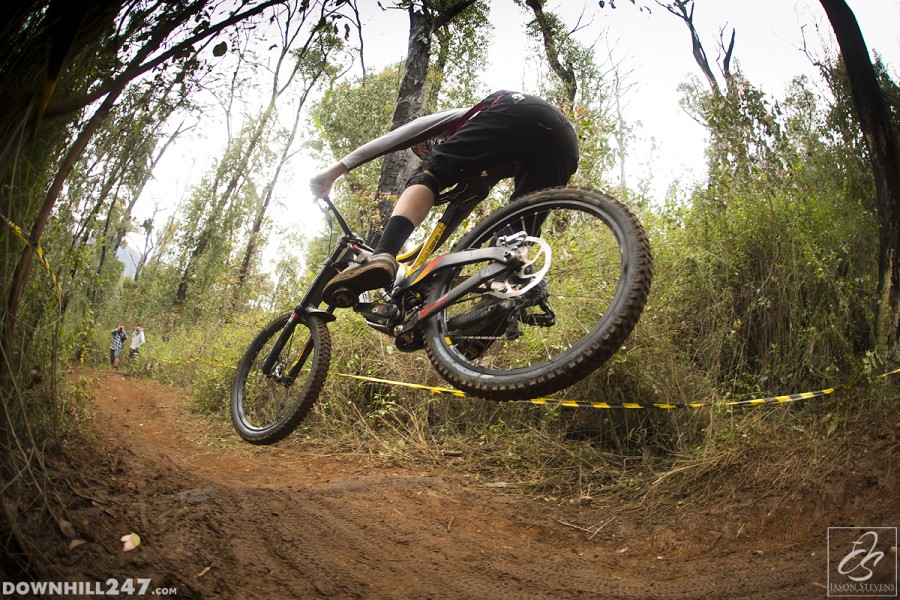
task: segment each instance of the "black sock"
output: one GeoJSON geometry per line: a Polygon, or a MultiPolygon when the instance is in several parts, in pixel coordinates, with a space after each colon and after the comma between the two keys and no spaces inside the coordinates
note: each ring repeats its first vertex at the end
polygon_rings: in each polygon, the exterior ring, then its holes
{"type": "Polygon", "coordinates": [[[374,250],[374,253],[384,252],[394,256],[398,254],[412,233],[415,227],[411,221],[405,217],[401,216],[391,216],[385,225],[383,233],[379,241],[374,250]]]}

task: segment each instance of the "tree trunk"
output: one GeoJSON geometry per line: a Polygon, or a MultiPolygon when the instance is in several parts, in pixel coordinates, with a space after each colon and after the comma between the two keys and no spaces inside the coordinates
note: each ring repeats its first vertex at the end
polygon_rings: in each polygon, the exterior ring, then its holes
{"type": "Polygon", "coordinates": [[[155,246],[152,237],[154,230],[154,225],[159,209],[157,204],[150,218],[146,220],[143,226],[145,231],[145,243],[144,248],[135,267],[134,282],[138,281],[142,270],[147,261],[149,255],[155,246]]]}
{"type": "Polygon", "coordinates": [[[183,133],[181,128],[183,124],[182,122],[176,130],[164,143],[154,156],[146,170],[143,174],[130,200],[123,213],[120,226],[116,231],[113,246],[113,255],[117,255],[118,250],[128,232],[128,224],[135,206],[141,196],[146,185],[150,180],[154,170],[167,150],[177,137],[183,133]]]}
{"type": "MultiPolygon", "coordinates": [[[[262,141],[271,121],[276,117],[276,103],[280,96],[288,90],[291,83],[300,72],[304,55],[311,48],[315,35],[315,30],[311,33],[300,50],[293,50],[294,62],[283,83],[280,79],[281,69],[286,59],[292,56],[291,43],[301,34],[302,26],[291,32],[290,22],[296,14],[290,11],[276,64],[268,103],[251,135],[249,142],[241,146],[241,154],[228,186],[222,195],[214,198],[214,210],[201,231],[181,276],[175,299],[174,307],[184,306],[197,262],[204,256],[215,229],[218,215],[222,214],[235,193],[242,178],[246,177],[253,156],[262,141]]],[[[256,234],[260,229],[271,198],[272,189],[278,173],[264,194],[264,200],[259,214],[257,214],[242,264],[240,282],[242,284],[256,245],[256,234]]],[[[223,158],[216,181],[212,189],[216,193],[224,162],[223,158]]],[[[292,7],[304,15],[308,7],[304,5],[292,7]]],[[[328,4],[322,4],[322,20],[328,4]]],[[[304,92],[304,102],[309,91],[304,92]]],[[[232,100],[234,91],[232,87],[232,100]]]]}
{"type": "MultiPolygon", "coordinates": [[[[183,306],[187,298],[188,290],[192,281],[197,262],[204,256],[219,223],[218,217],[223,214],[229,202],[238,190],[241,180],[245,178],[253,155],[257,149],[273,113],[271,104],[259,122],[247,144],[241,146],[242,153],[225,190],[221,194],[214,198],[214,204],[190,254],[180,279],[174,304],[175,308],[183,306]]],[[[222,162],[226,161],[223,155],[222,162]]]]}
{"type": "Polygon", "coordinates": [[[52,0],[46,4],[32,0],[18,0],[5,8],[3,32],[0,36],[0,49],[3,53],[3,64],[0,68],[0,89],[3,96],[3,110],[0,114],[0,173],[4,172],[19,150],[30,141],[41,121],[59,79],[66,66],[82,51],[92,44],[114,25],[114,18],[124,4],[123,0],[52,0]]]}
{"type": "MultiPolygon", "coordinates": [[[[0,325],[0,473],[7,475],[10,469],[10,423],[7,411],[7,406],[14,393],[13,368],[15,329],[20,304],[29,275],[34,255],[31,245],[27,245],[18,261],[11,280],[4,313],[0,325]]],[[[36,245],[40,239],[65,182],[76,162],[108,113],[132,78],[121,76],[108,87],[103,101],[69,148],[48,191],[31,230],[31,239],[36,245]]],[[[160,46],[177,27],[193,15],[186,10],[159,26],[136,53],[130,65],[138,65],[160,46]]],[[[42,88],[40,104],[33,113],[34,129],[44,113],[44,109],[55,87],[58,74],[42,88]]],[[[53,64],[60,73],[68,61],[68,56],[72,49],[68,46],[53,64]]],[[[195,4],[188,8],[197,12],[203,5],[195,4]]],[[[67,24],[77,29],[80,22],[67,24]]]]}
{"type": "Polygon", "coordinates": [[[544,45],[546,58],[552,70],[562,81],[568,104],[565,108],[567,113],[573,113],[577,92],[577,79],[571,64],[562,64],[565,59],[559,47],[559,37],[566,33],[558,28],[555,21],[543,10],[544,0],[526,0],[527,7],[531,8],[535,16],[535,20],[541,33],[544,45]]]}
{"type": "Polygon", "coordinates": [[[282,169],[289,159],[290,149],[295,139],[305,101],[314,83],[313,81],[306,90],[297,108],[291,132],[284,146],[274,174],[266,186],[260,206],[256,213],[251,231],[248,239],[237,280],[237,288],[242,287],[250,271],[250,265],[257,249],[260,233],[278,180],[282,169]]]}
{"type": "Polygon", "coordinates": [[[834,31],[848,75],[853,103],[870,156],[876,187],[876,207],[880,223],[879,240],[879,295],[876,313],[876,348],[883,358],[898,350],[898,327],[900,323],[900,234],[900,153],[882,92],[866,44],[853,13],[844,0],[820,0],[834,31]]]}
{"type": "MultiPolygon", "coordinates": [[[[426,97],[426,86],[431,48],[431,37],[434,25],[434,18],[428,10],[416,10],[411,6],[409,10],[410,25],[407,56],[391,124],[391,131],[421,116],[424,112],[426,97]]],[[[380,235],[381,226],[392,212],[393,204],[390,198],[398,196],[402,191],[405,183],[414,172],[418,162],[409,152],[395,152],[385,156],[377,187],[376,198],[380,218],[378,223],[373,223],[373,230],[369,236],[371,242],[380,235]]]]}
{"type": "Polygon", "coordinates": [[[90,309],[95,310],[98,293],[101,285],[101,277],[109,250],[109,232],[115,211],[115,195],[112,202],[110,202],[101,237],[101,248],[97,266],[95,273],[94,282],[89,291],[90,309]]]}
{"type": "MultiPolygon", "coordinates": [[[[462,12],[475,3],[475,0],[462,0],[436,14],[426,5],[418,10],[412,3],[408,9],[410,21],[407,55],[391,125],[391,130],[403,125],[424,114],[426,103],[427,79],[431,55],[432,34],[447,25],[462,12]]],[[[404,188],[404,184],[415,171],[419,161],[409,152],[395,152],[385,156],[376,193],[380,219],[368,237],[373,244],[394,207],[389,197],[399,195],[404,188]]]]}
{"type": "MultiPolygon", "coordinates": [[[[250,271],[251,263],[258,246],[259,236],[282,169],[289,159],[290,149],[295,140],[302,112],[309,95],[324,72],[324,65],[306,82],[306,86],[301,97],[298,102],[292,129],[284,146],[273,176],[264,189],[263,199],[256,214],[248,239],[237,280],[237,288],[242,287],[250,271]]],[[[286,39],[275,71],[275,75],[270,102],[270,108],[274,108],[276,99],[287,87],[286,83],[279,93],[278,76],[283,59],[288,56],[290,47],[290,40],[286,39]]],[[[313,37],[309,36],[287,79],[288,85],[300,71],[301,63],[300,59],[312,46],[313,37]]],[[[299,27],[297,33],[289,39],[294,39],[300,32],[299,27]]]]}
{"type": "MultiPolygon", "coordinates": [[[[5,468],[8,457],[5,453],[9,451],[9,422],[6,412],[7,403],[13,396],[13,366],[12,362],[16,323],[19,308],[34,256],[34,252],[31,245],[26,245],[13,274],[0,333],[0,396],[0,449],[4,454],[1,458],[0,470],[5,468]]],[[[118,95],[123,90],[119,89],[118,93],[108,96],[74,142],[59,168],[57,175],[46,195],[45,200],[31,231],[31,240],[38,243],[66,179],[92,136],[111,110],[118,95]]]]}

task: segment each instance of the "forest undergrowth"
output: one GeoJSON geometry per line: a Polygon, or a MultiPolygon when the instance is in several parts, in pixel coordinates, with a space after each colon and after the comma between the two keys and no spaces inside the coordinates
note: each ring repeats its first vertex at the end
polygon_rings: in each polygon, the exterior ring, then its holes
{"type": "MultiPolygon", "coordinates": [[[[597,409],[496,402],[442,395],[342,376],[340,369],[333,369],[325,390],[312,413],[283,444],[305,446],[326,453],[369,455],[394,464],[464,474],[487,484],[551,502],[572,503],[610,503],[649,510],[658,505],[709,505],[731,502],[748,490],[778,498],[796,491],[821,488],[830,477],[852,470],[859,453],[883,451],[885,460],[896,460],[900,422],[896,417],[900,403],[900,376],[863,378],[849,386],[838,385],[830,394],[796,402],[730,407],[722,395],[693,384],[683,387],[687,395],[673,404],[698,403],[702,406],[667,409],[597,409]]],[[[232,438],[215,442],[227,446],[243,444],[230,427],[226,392],[233,371],[209,358],[172,365],[149,353],[122,368],[127,376],[148,377],[193,391],[193,401],[185,409],[213,422],[232,438]],[[199,380],[208,387],[190,387],[199,380]]],[[[608,368],[559,397],[603,401],[648,402],[647,397],[629,393],[629,375],[608,368]],[[608,391],[598,400],[599,385],[608,391]]],[[[379,343],[383,356],[371,362],[379,365],[352,369],[378,379],[445,385],[422,363],[417,370],[406,367],[416,359],[391,357],[379,343]]],[[[84,398],[86,391],[75,386],[67,393],[84,398]]]]}

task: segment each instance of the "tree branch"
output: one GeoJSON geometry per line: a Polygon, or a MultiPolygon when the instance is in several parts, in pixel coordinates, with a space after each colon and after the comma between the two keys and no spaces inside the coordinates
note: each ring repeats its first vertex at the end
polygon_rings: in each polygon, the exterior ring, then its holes
{"type": "Polygon", "coordinates": [[[554,15],[549,15],[543,11],[543,0],[525,0],[526,5],[531,8],[535,16],[535,21],[542,35],[546,56],[552,70],[562,81],[569,104],[569,111],[573,107],[577,91],[577,82],[574,70],[570,65],[563,65],[560,59],[560,51],[558,41],[558,36],[565,36],[554,15]]]}
{"type": "Polygon", "coordinates": [[[729,87],[733,79],[733,75],[730,68],[730,65],[734,50],[736,30],[732,28],[730,40],[727,47],[725,45],[723,36],[724,28],[720,31],[720,45],[724,53],[722,64],[723,75],[726,81],[726,87],[729,87]]]}
{"type": "Polygon", "coordinates": [[[435,31],[443,28],[459,14],[474,4],[478,0],[463,0],[439,12],[438,15],[434,22],[433,30],[435,31]]]}
{"type": "Polygon", "coordinates": [[[670,4],[657,0],[657,4],[665,9],[669,12],[682,20],[688,28],[691,35],[692,47],[692,52],[696,62],[707,79],[713,91],[719,93],[720,87],[710,66],[705,52],[693,22],[693,11],[694,7],[691,0],[675,0],[670,4]],[[690,4],[690,10],[687,9],[690,4]]]}
{"type": "Polygon", "coordinates": [[[93,90],[84,95],[52,102],[48,106],[43,116],[48,117],[57,116],[81,109],[99,99],[114,89],[190,49],[196,43],[248,18],[256,15],[275,5],[284,3],[286,0],[269,0],[262,4],[243,13],[237,14],[197,34],[190,37],[158,56],[142,64],[129,66],[120,75],[102,83],[93,90]]]}

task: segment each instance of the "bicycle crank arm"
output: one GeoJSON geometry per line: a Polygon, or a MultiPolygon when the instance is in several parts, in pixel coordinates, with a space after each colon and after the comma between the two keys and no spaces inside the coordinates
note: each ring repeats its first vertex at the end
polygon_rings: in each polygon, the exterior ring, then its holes
{"type": "MultiPolygon", "coordinates": [[[[484,267],[477,273],[471,276],[451,290],[432,304],[422,308],[411,318],[401,325],[394,328],[394,335],[399,336],[411,330],[420,322],[436,314],[482,284],[511,269],[519,268],[516,264],[506,264],[494,262],[484,267]]],[[[462,251],[460,255],[467,253],[462,251]]]]}

